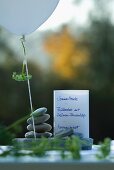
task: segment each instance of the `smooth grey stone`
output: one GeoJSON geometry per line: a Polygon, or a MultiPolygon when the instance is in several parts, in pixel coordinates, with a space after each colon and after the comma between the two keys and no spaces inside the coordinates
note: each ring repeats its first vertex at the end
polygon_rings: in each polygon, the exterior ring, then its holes
{"type": "MultiPolygon", "coordinates": [[[[46,132],[44,133],[35,133],[36,134],[36,138],[46,137],[47,138],[52,136],[52,133],[46,132]]],[[[34,133],[33,131],[29,131],[31,132],[27,132],[25,135],[25,138],[34,138],[34,133]]]]}
{"type": "MultiPolygon", "coordinates": [[[[52,129],[52,126],[46,123],[42,123],[44,124],[35,125],[35,128],[36,132],[40,132],[40,133],[44,132],[49,131],[52,129]]],[[[27,128],[29,131],[33,131],[33,125],[31,124],[30,123],[27,127],[27,128]]]]}
{"type": "Polygon", "coordinates": [[[73,129],[69,129],[67,130],[62,130],[55,134],[54,137],[60,138],[70,136],[74,134],[74,133],[73,129]]]}
{"type": "Polygon", "coordinates": [[[48,108],[43,107],[41,108],[40,108],[32,112],[30,115],[31,116],[37,117],[46,113],[47,109],[48,108]]]}
{"type": "MultiPolygon", "coordinates": [[[[37,117],[34,117],[34,121],[35,125],[43,123],[47,121],[50,117],[50,115],[49,114],[45,114],[37,117]]],[[[33,124],[33,122],[32,117],[31,117],[27,119],[27,123],[29,124],[33,124]]]]}
{"type": "Polygon", "coordinates": [[[82,140],[82,150],[91,150],[92,148],[93,143],[93,139],[91,138],[84,138],[80,139],[82,140]]]}

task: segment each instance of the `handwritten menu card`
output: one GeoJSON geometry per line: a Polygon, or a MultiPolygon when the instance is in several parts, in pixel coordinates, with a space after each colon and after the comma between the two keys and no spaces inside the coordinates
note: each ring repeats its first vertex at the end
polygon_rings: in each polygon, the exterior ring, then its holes
{"type": "Polygon", "coordinates": [[[83,135],[83,137],[89,137],[89,90],[54,90],[54,134],[58,133],[59,131],[71,128],[73,129],[75,133],[82,133],[83,135]]]}

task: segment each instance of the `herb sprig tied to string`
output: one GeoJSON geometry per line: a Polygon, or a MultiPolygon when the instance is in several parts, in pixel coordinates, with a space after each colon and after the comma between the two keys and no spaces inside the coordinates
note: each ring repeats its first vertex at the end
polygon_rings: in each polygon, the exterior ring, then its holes
{"type": "MultiPolygon", "coordinates": [[[[26,81],[31,79],[32,77],[32,75],[30,74],[27,75],[26,66],[27,68],[27,63],[26,59],[24,59],[22,67],[22,69],[21,73],[13,72],[12,76],[12,80],[13,79],[17,81],[26,81]]],[[[24,54],[25,58],[26,56],[26,50],[24,42],[25,44],[25,36],[23,35],[21,39],[20,38],[22,46],[24,54]]]]}

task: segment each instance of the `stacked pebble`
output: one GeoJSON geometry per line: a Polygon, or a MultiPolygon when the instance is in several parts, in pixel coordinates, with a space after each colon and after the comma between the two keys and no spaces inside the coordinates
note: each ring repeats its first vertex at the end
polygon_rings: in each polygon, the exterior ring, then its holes
{"type": "Polygon", "coordinates": [[[35,129],[36,133],[35,131],[36,135],[36,138],[47,137],[47,138],[52,136],[52,134],[48,132],[52,129],[52,126],[49,124],[45,123],[50,117],[50,115],[48,114],[46,114],[47,108],[43,107],[44,108],[40,108],[36,110],[30,115],[31,117],[27,119],[27,124],[28,122],[27,130],[30,131],[25,134],[25,138],[34,138],[34,132],[33,125],[33,121],[32,116],[34,119],[35,129]]]}

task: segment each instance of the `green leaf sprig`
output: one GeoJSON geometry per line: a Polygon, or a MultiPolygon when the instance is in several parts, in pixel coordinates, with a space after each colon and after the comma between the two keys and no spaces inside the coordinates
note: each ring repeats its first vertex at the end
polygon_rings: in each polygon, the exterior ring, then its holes
{"type": "Polygon", "coordinates": [[[29,78],[29,81],[32,77],[33,76],[29,74],[27,77],[26,73],[20,74],[15,73],[17,72],[13,72],[12,76],[12,80],[13,79],[16,81],[27,81],[29,78]]]}
{"type": "Polygon", "coordinates": [[[31,79],[32,77],[33,76],[29,74],[28,76],[25,70],[26,65],[26,61],[24,59],[22,67],[22,72],[19,74],[18,74],[15,72],[14,71],[12,75],[12,79],[13,79],[17,81],[26,81],[31,79]]]}
{"type": "Polygon", "coordinates": [[[109,138],[105,138],[103,142],[102,143],[100,142],[99,144],[100,146],[98,151],[100,152],[96,154],[96,158],[100,160],[106,159],[109,155],[111,150],[111,139],[109,138]]]}
{"type": "Polygon", "coordinates": [[[26,57],[26,53],[25,40],[25,36],[23,35],[21,39],[20,38],[22,46],[25,58],[25,60],[23,62],[22,68],[22,72],[19,74],[18,74],[15,72],[13,72],[12,76],[12,80],[13,79],[17,81],[26,81],[31,79],[32,77],[32,75],[31,74],[27,74],[27,69],[26,71],[27,64],[26,57]]]}
{"type": "Polygon", "coordinates": [[[81,149],[81,140],[78,138],[80,137],[73,136],[69,137],[66,141],[65,145],[65,149],[68,151],[70,151],[72,158],[73,159],[79,159],[77,160],[81,159],[80,151],[81,149]]]}

